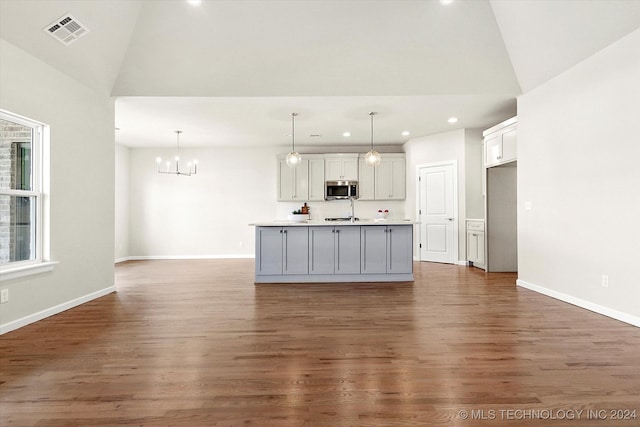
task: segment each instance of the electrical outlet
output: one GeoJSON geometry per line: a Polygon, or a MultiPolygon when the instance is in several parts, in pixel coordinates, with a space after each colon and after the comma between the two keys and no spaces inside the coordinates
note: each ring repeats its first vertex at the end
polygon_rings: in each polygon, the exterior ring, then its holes
{"type": "Polygon", "coordinates": [[[8,303],[9,301],[9,289],[4,289],[0,290],[0,303],[8,303]]]}
{"type": "Polygon", "coordinates": [[[603,274],[602,277],[601,282],[601,286],[607,288],[609,287],[609,279],[608,275],[603,274]]]}

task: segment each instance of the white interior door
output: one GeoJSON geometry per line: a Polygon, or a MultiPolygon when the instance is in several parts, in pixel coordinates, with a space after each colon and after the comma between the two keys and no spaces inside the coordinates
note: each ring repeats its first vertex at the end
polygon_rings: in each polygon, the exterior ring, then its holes
{"type": "Polygon", "coordinates": [[[456,167],[454,163],[440,165],[428,166],[419,168],[419,203],[420,233],[420,261],[426,261],[448,263],[456,263],[457,250],[456,189],[455,181],[456,167]]]}

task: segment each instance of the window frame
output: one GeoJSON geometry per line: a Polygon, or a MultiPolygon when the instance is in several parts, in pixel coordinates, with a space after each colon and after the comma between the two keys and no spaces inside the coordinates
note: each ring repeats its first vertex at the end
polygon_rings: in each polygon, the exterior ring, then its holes
{"type": "Polygon", "coordinates": [[[35,200],[35,211],[30,214],[35,217],[35,236],[31,236],[31,245],[35,246],[35,251],[33,259],[18,261],[11,261],[0,265],[0,280],[6,280],[44,272],[52,270],[56,262],[52,262],[49,258],[49,230],[48,203],[44,202],[48,198],[49,182],[49,149],[49,126],[45,124],[16,114],[0,108],[0,119],[21,125],[32,129],[31,152],[31,190],[11,189],[0,189],[0,195],[15,197],[29,197],[35,200]]]}

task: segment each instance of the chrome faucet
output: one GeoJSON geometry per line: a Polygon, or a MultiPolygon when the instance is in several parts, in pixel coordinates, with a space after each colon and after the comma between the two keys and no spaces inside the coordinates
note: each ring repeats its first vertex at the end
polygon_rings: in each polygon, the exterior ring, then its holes
{"type": "Polygon", "coordinates": [[[352,197],[349,198],[350,202],[350,215],[349,217],[351,222],[355,222],[354,204],[354,200],[356,200],[352,197]]]}

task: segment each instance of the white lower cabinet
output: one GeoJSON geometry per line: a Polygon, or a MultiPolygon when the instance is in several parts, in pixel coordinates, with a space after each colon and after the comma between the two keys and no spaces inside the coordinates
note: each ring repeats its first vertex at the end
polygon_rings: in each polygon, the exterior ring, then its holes
{"type": "Polygon", "coordinates": [[[467,261],[473,264],[474,266],[484,268],[485,264],[485,242],[484,221],[480,220],[467,220],[466,226],[467,244],[467,261]]]}

